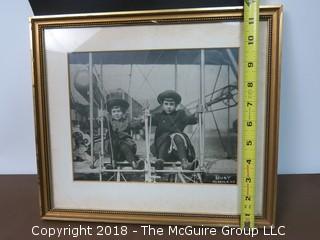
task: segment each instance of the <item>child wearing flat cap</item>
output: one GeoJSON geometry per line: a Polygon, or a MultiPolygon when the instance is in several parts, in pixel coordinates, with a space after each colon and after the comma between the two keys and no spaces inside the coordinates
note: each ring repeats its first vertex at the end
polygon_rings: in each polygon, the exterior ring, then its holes
{"type": "Polygon", "coordinates": [[[115,161],[122,161],[127,160],[131,165],[133,169],[144,169],[144,160],[137,160],[136,152],[137,148],[136,144],[132,138],[129,131],[133,128],[137,128],[136,124],[140,125],[140,123],[136,123],[128,120],[126,113],[129,107],[129,103],[123,99],[112,99],[107,101],[107,110],[111,116],[111,119],[106,123],[110,131],[111,139],[108,141],[112,144],[109,144],[109,149],[112,154],[115,161]]]}
{"type": "Polygon", "coordinates": [[[163,161],[181,161],[183,170],[192,170],[197,167],[197,161],[194,161],[195,156],[194,149],[188,136],[183,132],[186,126],[197,124],[198,120],[198,117],[196,113],[188,116],[184,110],[177,110],[177,106],[181,103],[181,96],[176,92],[172,90],[168,90],[159,94],[157,99],[162,108],[162,112],[153,114],[152,119],[152,125],[156,126],[154,143],[151,147],[151,151],[159,160],[155,164],[155,169],[163,169],[163,161]]]}

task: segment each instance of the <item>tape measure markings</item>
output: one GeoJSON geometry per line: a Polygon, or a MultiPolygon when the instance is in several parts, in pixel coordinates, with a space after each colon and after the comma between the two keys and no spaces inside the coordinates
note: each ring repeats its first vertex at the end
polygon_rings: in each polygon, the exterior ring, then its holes
{"type": "Polygon", "coordinates": [[[242,127],[243,131],[242,144],[242,168],[241,211],[240,224],[243,229],[248,227],[253,228],[255,223],[255,182],[256,150],[256,132],[257,122],[256,118],[257,108],[257,91],[258,53],[258,36],[259,14],[259,0],[244,0],[244,23],[243,27],[244,31],[244,86],[243,102],[244,104],[243,111],[243,120],[242,127]]]}

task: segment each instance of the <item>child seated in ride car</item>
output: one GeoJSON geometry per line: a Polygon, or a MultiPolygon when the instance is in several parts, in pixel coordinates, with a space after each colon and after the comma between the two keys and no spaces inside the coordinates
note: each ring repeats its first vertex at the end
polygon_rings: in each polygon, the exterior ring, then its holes
{"type": "Polygon", "coordinates": [[[108,147],[112,157],[115,161],[115,162],[127,160],[129,162],[133,169],[144,169],[144,161],[138,159],[136,155],[137,147],[136,143],[132,138],[130,134],[131,129],[139,127],[142,123],[129,120],[126,113],[129,107],[129,103],[123,99],[116,98],[107,101],[107,110],[111,117],[106,123],[107,124],[106,128],[110,131],[109,138],[109,143],[110,143],[108,147]]]}
{"type": "Polygon", "coordinates": [[[180,161],[184,170],[193,170],[198,166],[198,162],[195,159],[195,153],[194,148],[187,134],[183,132],[187,125],[193,125],[198,123],[198,114],[189,115],[188,116],[184,110],[177,110],[177,106],[181,103],[181,96],[176,92],[172,90],[167,90],[158,95],[157,99],[162,108],[162,112],[153,114],[151,125],[156,126],[154,142],[151,147],[151,151],[156,158],[158,159],[155,164],[155,168],[159,170],[163,168],[163,161],[180,161]]]}

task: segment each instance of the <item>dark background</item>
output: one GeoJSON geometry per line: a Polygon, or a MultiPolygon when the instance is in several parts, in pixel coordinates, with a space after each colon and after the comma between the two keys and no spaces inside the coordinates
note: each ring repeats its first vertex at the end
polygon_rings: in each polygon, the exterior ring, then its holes
{"type": "Polygon", "coordinates": [[[166,9],[185,8],[217,7],[230,6],[243,6],[243,0],[49,0],[29,0],[30,4],[35,16],[38,15],[64,14],[83,13],[104,12],[121,11],[144,10],[166,9]]]}

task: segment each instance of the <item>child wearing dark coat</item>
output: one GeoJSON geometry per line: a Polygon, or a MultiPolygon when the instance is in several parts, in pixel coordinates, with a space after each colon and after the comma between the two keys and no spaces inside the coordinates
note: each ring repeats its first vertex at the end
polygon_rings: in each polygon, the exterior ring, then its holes
{"type": "Polygon", "coordinates": [[[156,126],[154,143],[151,147],[151,151],[158,159],[155,164],[155,169],[163,169],[163,161],[181,161],[183,170],[192,170],[198,166],[198,162],[194,161],[195,157],[194,149],[188,136],[183,131],[187,125],[193,125],[198,123],[198,117],[197,113],[188,116],[184,110],[177,110],[177,106],[181,103],[181,96],[176,92],[172,90],[167,90],[158,95],[157,99],[162,108],[162,112],[153,114],[151,125],[156,126]]]}
{"type": "Polygon", "coordinates": [[[132,138],[130,134],[131,129],[136,128],[136,124],[141,125],[141,124],[129,120],[126,115],[126,112],[129,106],[129,103],[123,99],[112,99],[107,102],[107,110],[111,116],[110,120],[106,122],[107,128],[110,132],[109,138],[109,149],[113,158],[116,162],[121,161],[127,160],[131,165],[133,169],[144,169],[144,160],[138,160],[136,155],[137,147],[135,142],[132,138]]]}

